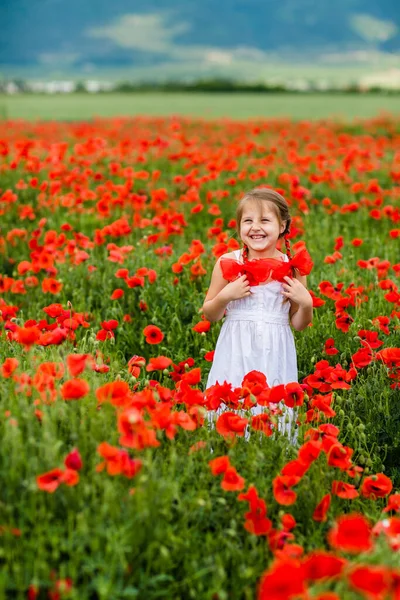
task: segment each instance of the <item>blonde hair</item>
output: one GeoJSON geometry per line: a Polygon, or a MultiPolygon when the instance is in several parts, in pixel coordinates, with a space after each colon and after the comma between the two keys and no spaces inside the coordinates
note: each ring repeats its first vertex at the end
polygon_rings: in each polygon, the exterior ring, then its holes
{"type": "Polygon", "coordinates": [[[289,211],[289,207],[287,202],[283,196],[271,188],[261,187],[263,188],[255,188],[246,193],[245,194],[238,203],[236,212],[237,232],[240,239],[240,226],[245,206],[249,201],[254,201],[258,203],[261,210],[263,202],[270,203],[281,225],[286,222],[285,230],[278,236],[284,238],[286,249],[289,259],[291,258],[290,242],[288,238],[288,235],[290,231],[291,217],[289,211]]]}

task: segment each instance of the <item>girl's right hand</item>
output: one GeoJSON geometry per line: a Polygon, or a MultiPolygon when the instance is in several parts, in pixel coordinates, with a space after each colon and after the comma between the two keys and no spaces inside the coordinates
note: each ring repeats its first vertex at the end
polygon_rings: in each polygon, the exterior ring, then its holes
{"type": "Polygon", "coordinates": [[[250,286],[246,273],[226,285],[221,292],[224,296],[227,301],[228,302],[246,297],[251,295],[250,286]]]}

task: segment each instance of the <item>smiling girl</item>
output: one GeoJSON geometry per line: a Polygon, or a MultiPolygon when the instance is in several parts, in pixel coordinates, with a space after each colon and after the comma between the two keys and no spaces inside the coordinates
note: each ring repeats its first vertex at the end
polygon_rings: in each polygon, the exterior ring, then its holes
{"type": "MultiPolygon", "coordinates": [[[[312,298],[306,287],[306,275],[312,269],[312,262],[304,247],[292,259],[288,236],[291,220],[287,202],[280,194],[270,188],[257,188],[245,194],[237,206],[237,232],[243,243],[242,249],[225,254],[218,259],[213,271],[210,285],[203,306],[204,315],[210,321],[218,321],[226,314],[215,349],[213,364],[208,377],[207,388],[215,384],[231,383],[233,387],[240,387],[244,376],[249,372],[255,370],[265,374],[269,387],[298,381],[296,350],[291,326],[298,331],[305,329],[312,321],[312,298]],[[286,255],[276,249],[279,238],[285,239],[286,255]]],[[[261,407],[257,406],[252,409],[253,415],[261,412],[261,407]]]]}

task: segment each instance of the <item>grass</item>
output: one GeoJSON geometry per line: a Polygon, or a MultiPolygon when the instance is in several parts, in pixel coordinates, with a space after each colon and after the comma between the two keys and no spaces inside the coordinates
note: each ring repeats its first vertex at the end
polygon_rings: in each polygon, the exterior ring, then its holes
{"type": "Polygon", "coordinates": [[[95,116],[103,117],[145,115],[162,116],[178,114],[188,116],[208,118],[226,117],[230,118],[289,117],[295,119],[318,119],[330,117],[347,120],[372,117],[382,112],[400,114],[399,105],[399,98],[395,96],[347,94],[311,94],[303,96],[296,94],[279,94],[269,95],[217,93],[213,94],[201,93],[135,93],[131,94],[116,94],[94,95],[75,94],[51,96],[43,95],[26,95],[14,96],[0,95],[0,119],[51,120],[78,120],[91,118],[95,116]]]}

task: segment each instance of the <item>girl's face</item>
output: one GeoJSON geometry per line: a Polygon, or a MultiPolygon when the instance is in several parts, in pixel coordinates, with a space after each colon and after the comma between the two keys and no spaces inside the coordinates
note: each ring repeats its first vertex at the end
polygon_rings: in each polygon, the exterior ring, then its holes
{"type": "Polygon", "coordinates": [[[250,201],[245,204],[240,224],[240,236],[244,244],[248,245],[250,257],[270,257],[274,254],[279,236],[285,230],[286,222],[280,223],[274,209],[269,202],[258,202],[250,201]]]}

